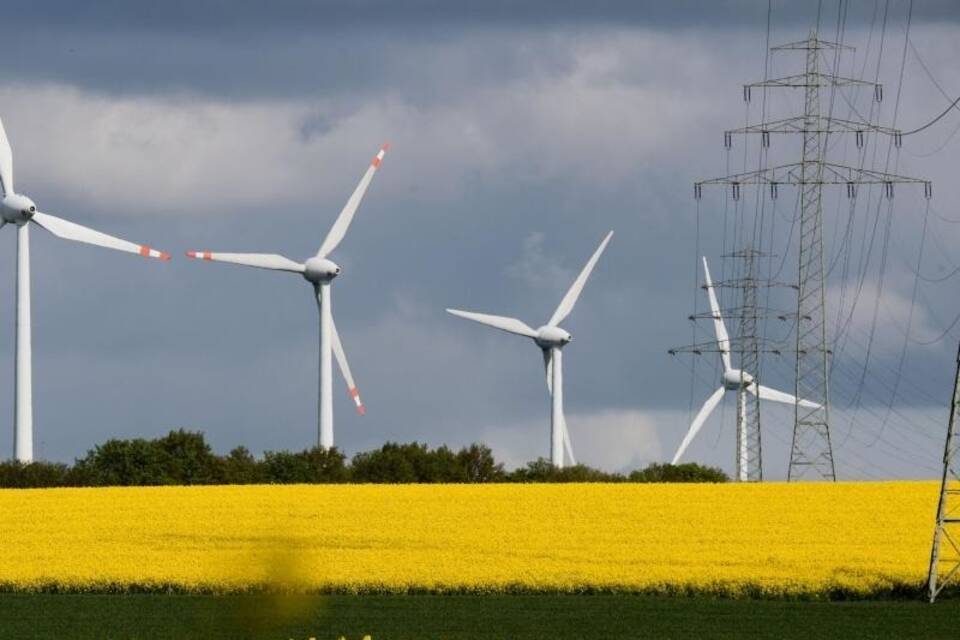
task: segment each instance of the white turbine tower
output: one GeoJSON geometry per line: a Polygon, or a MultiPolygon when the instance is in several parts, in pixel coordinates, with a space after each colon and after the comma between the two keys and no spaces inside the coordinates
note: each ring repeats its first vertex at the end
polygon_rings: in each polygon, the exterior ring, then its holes
{"type": "Polygon", "coordinates": [[[573,339],[570,334],[558,326],[571,312],[590,274],[613,234],[611,230],[593,254],[558,306],[547,324],[535,330],[523,322],[514,318],[470,312],[453,309],[446,309],[449,313],[514,334],[532,338],[542,352],[546,373],[546,381],[551,397],[551,463],[558,468],[562,468],[564,464],[564,448],[572,464],[576,464],[563,411],[562,360],[562,349],[573,339]]]}
{"type": "MultiPolygon", "coordinates": [[[[795,396],[758,384],[751,373],[732,368],[730,352],[730,339],[723,320],[705,256],[703,262],[707,292],[721,360],[723,366],[722,385],[706,401],[692,422],[681,444],[673,458],[672,465],[677,463],[712,412],[718,406],[726,391],[735,391],[740,394],[748,393],[759,396],[760,400],[767,400],[794,405],[799,403],[795,396]]],[[[746,422],[741,415],[738,424],[741,431],[739,435],[740,448],[738,453],[740,476],[738,480],[745,481],[748,465],[747,434],[743,432],[746,422]]],[[[800,399],[799,406],[814,408],[819,407],[816,403],[800,399]]],[[[745,407],[745,399],[741,397],[738,406],[745,407]]]]}
{"type": "Polygon", "coordinates": [[[300,274],[313,285],[319,309],[320,321],[318,426],[320,446],[325,449],[333,448],[332,368],[331,351],[336,358],[352,399],[359,414],[363,415],[365,411],[353,378],[332,317],[331,303],[331,283],[341,270],[339,266],[327,258],[343,239],[376,171],[381,164],[389,145],[384,144],[373,160],[328,233],[316,255],[301,263],[276,254],[220,253],[205,251],[188,251],[187,256],[191,258],[223,262],[300,274]]]}
{"type": "Polygon", "coordinates": [[[14,458],[21,462],[31,462],[33,458],[32,361],[31,336],[29,224],[31,222],[61,238],[169,261],[170,255],[145,246],[129,242],[39,211],[31,199],[15,192],[12,151],[1,120],[0,122],[0,188],[3,198],[0,208],[0,227],[9,224],[17,225],[16,323],[14,458]]]}

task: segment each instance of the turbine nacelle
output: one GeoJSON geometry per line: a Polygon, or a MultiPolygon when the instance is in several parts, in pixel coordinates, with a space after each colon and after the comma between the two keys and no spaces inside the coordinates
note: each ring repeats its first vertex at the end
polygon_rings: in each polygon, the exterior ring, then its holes
{"type": "Polygon", "coordinates": [[[556,326],[545,325],[538,329],[534,338],[535,342],[542,348],[562,348],[573,340],[570,333],[556,326]]]}
{"type": "Polygon", "coordinates": [[[340,273],[341,269],[337,264],[328,259],[324,258],[315,257],[306,261],[303,276],[310,282],[316,284],[327,283],[331,281],[340,273]]]}
{"type": "Polygon", "coordinates": [[[750,374],[741,370],[735,369],[731,369],[724,372],[723,377],[723,384],[725,389],[730,390],[738,390],[750,386],[754,381],[754,377],[750,374]]]}
{"type": "Polygon", "coordinates": [[[11,193],[4,198],[2,202],[2,210],[0,213],[4,222],[20,225],[27,224],[37,211],[35,203],[28,197],[15,193],[11,193]]]}

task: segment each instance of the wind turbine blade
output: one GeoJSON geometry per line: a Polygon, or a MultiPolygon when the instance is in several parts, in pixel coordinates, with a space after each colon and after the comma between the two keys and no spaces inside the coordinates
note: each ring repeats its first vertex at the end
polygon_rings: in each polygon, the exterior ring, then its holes
{"type": "MultiPolygon", "coordinates": [[[[551,396],[553,392],[552,375],[553,360],[550,349],[542,349],[546,378],[546,382],[548,390],[551,396]]],[[[564,447],[567,455],[570,460],[571,464],[576,465],[576,460],[572,450],[572,446],[567,425],[565,420],[565,416],[561,415],[561,424],[563,435],[564,447]]]]}
{"type": "Polygon", "coordinates": [[[374,174],[381,164],[385,154],[389,149],[389,144],[384,144],[371,162],[367,170],[331,228],[317,253],[317,257],[324,258],[335,250],[345,235],[358,208],[372,180],[374,174]]]}
{"type": "Polygon", "coordinates": [[[572,465],[576,465],[577,463],[572,450],[572,446],[566,421],[564,415],[562,423],[562,427],[564,440],[564,445],[566,453],[572,465]]]}
{"type": "Polygon", "coordinates": [[[356,407],[357,412],[361,415],[365,415],[365,408],[360,398],[359,392],[354,381],[335,323],[331,319],[331,328],[332,346],[333,352],[348,388],[348,391],[356,407]]]}
{"type": "Polygon", "coordinates": [[[746,388],[750,393],[757,395],[759,390],[759,399],[766,400],[792,405],[799,404],[802,407],[815,409],[822,407],[817,403],[803,399],[798,403],[796,397],[788,393],[779,391],[763,385],[751,384],[746,388]]]}
{"type": "Polygon", "coordinates": [[[511,333],[527,337],[534,338],[537,336],[537,332],[527,325],[518,319],[507,317],[471,312],[447,308],[447,312],[453,315],[467,319],[511,333]]]}
{"type": "Polygon", "coordinates": [[[2,121],[0,119],[0,184],[5,196],[14,192],[13,168],[12,150],[7,137],[2,121]]]}
{"type": "Polygon", "coordinates": [[[146,257],[157,258],[165,261],[170,259],[170,254],[157,250],[145,245],[136,244],[51,215],[38,212],[33,214],[32,221],[49,232],[58,237],[65,239],[140,255],[146,257]]]}
{"type": "Polygon", "coordinates": [[[702,257],[703,262],[707,291],[713,319],[718,346],[725,371],[732,370],[730,352],[730,340],[721,313],[713,284],[711,278],[706,258],[702,257]]]}
{"type": "Polygon", "coordinates": [[[610,231],[593,254],[562,300],[547,324],[550,326],[556,326],[566,318],[572,310],[589,276],[600,257],[614,232],[610,231]]]}
{"type": "Polygon", "coordinates": [[[682,456],[709,416],[722,399],[725,389],[724,387],[720,387],[708,398],[690,425],[689,429],[675,455],[671,463],[675,465],[682,456]]]}
{"type": "Polygon", "coordinates": [[[305,272],[305,265],[296,262],[278,254],[232,253],[218,253],[206,251],[189,251],[185,254],[190,258],[209,261],[215,261],[267,269],[301,273],[305,272]]]}
{"type": "Polygon", "coordinates": [[[549,393],[552,395],[552,368],[553,364],[551,352],[550,348],[542,348],[542,354],[544,363],[546,378],[546,382],[549,393]]]}

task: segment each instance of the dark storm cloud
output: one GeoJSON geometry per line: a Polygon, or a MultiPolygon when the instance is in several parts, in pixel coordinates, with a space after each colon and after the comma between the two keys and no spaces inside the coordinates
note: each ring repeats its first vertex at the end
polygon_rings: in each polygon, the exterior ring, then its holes
{"type": "MultiPolygon", "coordinates": [[[[567,45],[598,29],[698,30],[724,28],[735,32],[764,28],[767,4],[759,0],[698,1],[484,2],[417,1],[411,2],[21,2],[4,3],[5,51],[0,80],[67,82],[108,92],[135,93],[182,91],[238,96],[265,95],[331,95],[364,96],[390,90],[412,101],[438,100],[466,85],[477,85],[563,71],[570,63],[567,45]],[[522,37],[547,29],[557,34],[554,40],[522,37]]],[[[816,18],[816,2],[773,2],[774,23],[781,27],[813,25],[816,18]]],[[[960,19],[960,3],[945,1],[916,3],[914,22],[948,22],[960,19]]],[[[879,2],[853,1],[845,12],[849,29],[879,23],[883,10],[879,2]]],[[[832,34],[837,17],[835,3],[823,3],[822,27],[832,34]]],[[[905,19],[906,5],[890,2],[889,24],[905,19]]]]}
{"type": "MultiPolygon", "coordinates": [[[[113,29],[131,29],[150,32],[203,33],[225,29],[272,36],[316,31],[426,29],[439,27],[530,26],[554,26],[562,24],[617,24],[658,27],[740,26],[752,20],[765,19],[767,3],[762,0],[594,0],[588,3],[581,0],[411,0],[392,2],[378,0],[316,1],[185,0],[162,2],[128,2],[121,0],[86,2],[46,2],[15,0],[5,3],[5,18],[27,27],[58,25],[74,30],[109,31],[113,29]]],[[[920,21],[958,20],[960,7],[950,0],[917,1],[913,16],[920,21]]],[[[817,16],[818,3],[775,0],[771,7],[782,22],[809,21],[817,16]]],[[[855,0],[846,4],[851,27],[870,20],[877,5],[882,13],[882,3],[869,0],[855,0]]],[[[835,2],[823,2],[820,8],[822,22],[830,21],[837,11],[835,2]]],[[[896,20],[907,1],[889,3],[896,20]]]]}

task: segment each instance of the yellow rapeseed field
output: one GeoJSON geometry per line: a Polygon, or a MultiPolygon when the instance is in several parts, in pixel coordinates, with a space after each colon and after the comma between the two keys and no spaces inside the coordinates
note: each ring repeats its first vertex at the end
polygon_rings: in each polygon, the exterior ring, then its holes
{"type": "Polygon", "coordinates": [[[292,589],[357,591],[450,591],[567,590],[692,591],[730,594],[821,595],[837,590],[865,594],[921,585],[927,568],[938,485],[930,482],[691,485],[619,484],[529,485],[378,485],[179,487],[0,491],[0,588],[245,590],[274,585],[292,589]]]}

